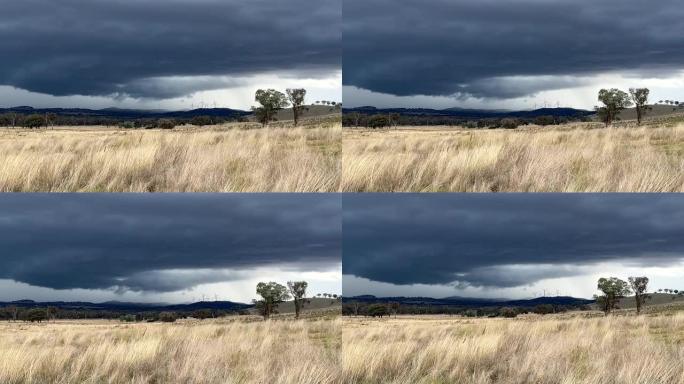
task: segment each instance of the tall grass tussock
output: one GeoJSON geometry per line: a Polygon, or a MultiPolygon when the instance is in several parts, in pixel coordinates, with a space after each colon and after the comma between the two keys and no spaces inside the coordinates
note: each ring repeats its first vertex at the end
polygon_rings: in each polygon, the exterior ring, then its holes
{"type": "Polygon", "coordinates": [[[33,383],[186,383],[219,384],[258,383],[310,384],[337,383],[340,379],[339,351],[341,340],[341,320],[337,318],[324,319],[260,321],[225,320],[182,320],[175,323],[141,323],[125,324],[101,320],[63,321],[35,324],[4,322],[0,324],[0,384],[33,383]]]}
{"type": "Polygon", "coordinates": [[[551,315],[512,319],[494,318],[469,319],[444,316],[420,316],[373,320],[357,318],[346,318],[343,328],[343,383],[432,384],[438,383],[501,384],[684,384],[684,312],[672,315],[588,317],[551,315]]]}
{"type": "Polygon", "coordinates": [[[341,125],[338,118],[295,128],[281,124],[265,128],[254,128],[247,125],[231,124],[206,128],[177,128],[173,130],[137,130],[94,128],[62,128],[47,130],[0,129],[0,192],[271,192],[332,192],[340,190],[341,125]]]}
{"type": "Polygon", "coordinates": [[[403,127],[396,130],[346,129],[343,135],[343,157],[342,190],[346,192],[548,192],[684,192],[684,124],[634,127],[626,126],[603,128],[601,124],[582,123],[568,126],[518,128],[514,130],[480,130],[438,127],[403,127]]]}

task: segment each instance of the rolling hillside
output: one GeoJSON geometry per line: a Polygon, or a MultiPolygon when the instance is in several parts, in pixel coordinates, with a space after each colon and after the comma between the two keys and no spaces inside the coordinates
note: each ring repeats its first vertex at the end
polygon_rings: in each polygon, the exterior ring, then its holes
{"type": "MultiPolygon", "coordinates": [[[[301,118],[308,118],[324,116],[341,113],[341,109],[333,106],[315,105],[308,105],[304,111],[301,118]]],[[[285,108],[277,112],[276,117],[278,121],[284,121],[293,120],[292,108],[285,108]]],[[[253,118],[253,116],[249,116],[249,118],[253,118]]]]}
{"type": "Polygon", "coordinates": [[[367,303],[379,303],[398,302],[403,305],[432,306],[475,307],[501,307],[508,306],[531,307],[542,304],[565,305],[575,306],[592,304],[593,300],[584,299],[565,296],[547,297],[541,297],[530,299],[522,299],[518,300],[502,299],[473,298],[455,297],[439,298],[417,297],[377,297],[370,295],[364,295],[346,298],[344,298],[344,302],[351,302],[355,301],[367,303]]]}
{"type": "MultiPolygon", "coordinates": [[[[326,310],[335,308],[340,306],[340,301],[335,299],[321,298],[308,298],[304,306],[303,311],[311,311],[326,310]]],[[[278,313],[282,314],[295,313],[294,301],[288,301],[278,305],[278,313]]],[[[253,307],[250,312],[257,314],[257,310],[253,307]]]]}
{"type": "Polygon", "coordinates": [[[38,302],[31,300],[19,300],[10,302],[0,302],[0,307],[15,306],[25,308],[45,307],[50,306],[66,310],[81,310],[104,311],[130,312],[149,311],[191,311],[199,309],[210,309],[230,311],[236,311],[251,308],[250,304],[239,303],[228,301],[208,301],[185,304],[145,303],[137,303],[112,301],[100,303],[82,302],[66,302],[62,301],[42,302],[38,302]]]}
{"type": "MultiPolygon", "coordinates": [[[[649,294],[651,298],[646,301],[645,306],[647,307],[651,306],[672,305],[670,304],[684,305],[684,295],[680,295],[663,293],[653,293],[649,294]]],[[[629,296],[620,300],[618,306],[621,309],[632,309],[636,308],[634,296],[629,296]]]]}
{"type": "MultiPolygon", "coordinates": [[[[660,104],[662,105],[650,105],[644,117],[647,119],[679,114],[684,114],[684,104],[680,107],[660,104]]],[[[629,108],[624,110],[618,115],[619,119],[624,120],[636,120],[636,112],[635,108],[629,108]]]]}
{"type": "Polygon", "coordinates": [[[522,110],[518,111],[500,110],[470,109],[453,108],[443,109],[415,108],[378,108],[370,106],[353,108],[344,108],[344,114],[355,112],[368,115],[397,113],[406,116],[432,116],[451,117],[476,120],[481,119],[510,117],[525,118],[533,118],[539,116],[573,117],[580,116],[589,116],[595,113],[592,111],[569,108],[543,108],[532,110],[522,110]]]}
{"type": "Polygon", "coordinates": [[[163,118],[191,118],[197,116],[206,116],[230,118],[249,115],[252,112],[227,108],[206,108],[178,111],[150,110],[122,109],[116,108],[95,109],[73,108],[35,108],[28,106],[18,106],[20,107],[0,108],[0,114],[11,112],[27,115],[32,114],[38,114],[42,115],[47,113],[54,114],[58,116],[79,117],[91,117],[117,119],[122,120],[126,119],[163,118]]]}

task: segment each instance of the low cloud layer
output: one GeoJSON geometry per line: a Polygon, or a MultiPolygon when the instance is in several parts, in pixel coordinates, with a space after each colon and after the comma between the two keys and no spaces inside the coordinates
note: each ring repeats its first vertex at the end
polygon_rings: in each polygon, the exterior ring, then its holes
{"type": "MultiPolygon", "coordinates": [[[[531,96],[539,92],[582,86],[582,78],[611,73],[623,73],[636,77],[669,77],[678,75],[684,68],[684,52],[681,48],[681,36],[684,32],[684,9],[679,1],[669,0],[647,3],[632,1],[609,0],[598,2],[587,0],[519,0],[502,2],[497,0],[431,0],[427,1],[387,0],[371,1],[349,0],[344,3],[343,16],[344,84],[380,93],[402,96],[418,95],[468,97],[503,99],[531,96]]],[[[356,103],[345,99],[345,103],[356,103]]]]}
{"type": "Polygon", "coordinates": [[[677,195],[630,195],[608,194],[581,195],[565,194],[506,194],[502,195],[452,194],[407,194],[401,195],[368,194],[343,196],[343,273],[379,282],[406,285],[414,284],[449,285],[459,288],[473,287],[508,288],[531,285],[542,280],[574,277],[588,273],[593,265],[619,264],[632,267],[665,267],[681,263],[684,258],[684,198],[677,195]]]}
{"type": "Polygon", "coordinates": [[[168,292],[189,289],[197,285],[231,281],[254,277],[245,275],[243,271],[265,267],[301,271],[327,271],[339,268],[341,247],[340,200],[339,195],[291,194],[159,194],[149,195],[127,194],[43,194],[3,195],[0,199],[0,246],[4,255],[0,260],[0,278],[52,289],[81,289],[147,292],[168,292]]]}
{"type": "Polygon", "coordinates": [[[341,52],[341,3],[337,0],[275,2],[264,0],[241,1],[237,0],[161,0],[141,1],[27,0],[4,3],[0,15],[0,49],[3,59],[0,63],[0,84],[40,93],[59,96],[75,95],[129,97],[159,99],[186,96],[195,92],[235,86],[239,79],[259,74],[275,73],[304,78],[332,76],[340,70],[341,52]]]}

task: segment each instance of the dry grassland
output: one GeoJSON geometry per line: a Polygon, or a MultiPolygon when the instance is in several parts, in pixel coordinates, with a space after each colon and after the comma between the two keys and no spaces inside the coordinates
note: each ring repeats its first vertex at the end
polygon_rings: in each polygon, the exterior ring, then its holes
{"type": "Polygon", "coordinates": [[[345,383],[414,383],[418,384],[455,383],[482,384],[496,383],[513,384],[684,384],[684,311],[672,314],[604,317],[598,314],[593,317],[551,315],[512,319],[469,319],[445,316],[405,317],[379,320],[345,318],[343,328],[343,374],[345,383]]]}
{"type": "Polygon", "coordinates": [[[230,124],[205,128],[177,128],[172,131],[156,130],[136,130],[70,127],[48,130],[0,129],[0,192],[284,192],[332,192],[340,189],[341,126],[338,119],[327,119],[302,127],[293,128],[284,123],[268,128],[255,128],[255,124],[230,124]]]}
{"type": "Polygon", "coordinates": [[[308,384],[338,383],[340,379],[339,353],[341,341],[341,319],[314,320],[246,321],[233,319],[209,320],[186,320],[173,323],[145,323],[125,324],[112,321],[60,321],[40,324],[0,323],[0,384],[33,383],[211,383],[267,383],[308,384]]]}
{"type": "Polygon", "coordinates": [[[589,123],[551,127],[529,127],[512,130],[480,130],[439,127],[402,127],[397,130],[345,129],[343,135],[343,157],[342,190],[346,192],[387,192],[391,191],[414,192],[684,192],[684,123],[636,127],[628,125],[606,128],[599,124],[589,123]]]}

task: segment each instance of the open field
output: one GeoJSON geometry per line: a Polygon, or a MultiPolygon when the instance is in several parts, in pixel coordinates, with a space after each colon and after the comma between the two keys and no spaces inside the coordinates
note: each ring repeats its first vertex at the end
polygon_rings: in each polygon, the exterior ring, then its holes
{"type": "Polygon", "coordinates": [[[58,192],[80,191],[87,192],[267,192],[330,192],[339,190],[341,146],[341,125],[337,116],[302,122],[302,126],[294,128],[287,122],[276,123],[265,129],[254,123],[239,123],[199,128],[177,128],[171,131],[111,129],[96,127],[62,127],[50,130],[0,129],[0,191],[31,192],[43,191],[58,192]]]}
{"type": "Polygon", "coordinates": [[[514,319],[492,318],[469,319],[445,316],[409,316],[378,320],[363,318],[345,318],[343,326],[343,375],[345,383],[427,383],[584,384],[672,384],[684,382],[684,312],[669,312],[638,316],[604,316],[597,312],[578,314],[554,315],[531,315],[514,319]]]}
{"type": "Polygon", "coordinates": [[[343,135],[343,155],[342,190],[346,192],[361,191],[381,192],[385,191],[522,192],[684,192],[684,124],[681,119],[652,120],[648,125],[637,127],[631,122],[620,123],[609,129],[598,123],[581,123],[547,127],[529,126],[511,130],[481,130],[441,127],[401,127],[395,130],[345,129],[343,135]]]}
{"type": "Polygon", "coordinates": [[[341,341],[341,321],[338,317],[323,319],[261,321],[255,316],[210,320],[181,320],[175,323],[123,323],[99,320],[61,321],[38,324],[4,322],[0,324],[0,382],[8,384],[19,383],[267,383],[315,384],[340,382],[339,352],[341,341]]]}

